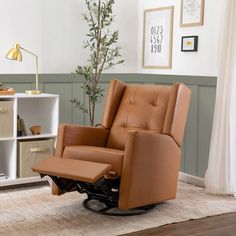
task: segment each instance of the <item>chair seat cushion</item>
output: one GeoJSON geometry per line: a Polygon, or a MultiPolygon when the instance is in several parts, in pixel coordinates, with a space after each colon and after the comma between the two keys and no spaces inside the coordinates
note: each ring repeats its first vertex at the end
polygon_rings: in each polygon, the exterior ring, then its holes
{"type": "Polygon", "coordinates": [[[104,147],[84,146],[67,146],[64,150],[63,154],[63,158],[67,158],[74,159],[89,161],[101,163],[109,164],[113,165],[111,170],[116,172],[119,176],[121,175],[123,158],[124,154],[124,151],[104,147]]]}

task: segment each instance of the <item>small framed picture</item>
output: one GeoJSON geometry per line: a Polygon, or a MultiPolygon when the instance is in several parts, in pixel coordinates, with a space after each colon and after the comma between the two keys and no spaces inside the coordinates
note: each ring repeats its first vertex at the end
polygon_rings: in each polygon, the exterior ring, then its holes
{"type": "Polygon", "coordinates": [[[181,0],[181,13],[180,26],[183,27],[187,27],[198,26],[203,25],[204,15],[204,0],[181,0]]]}
{"type": "Polygon", "coordinates": [[[194,52],[198,51],[198,36],[184,36],[182,37],[181,50],[183,52],[194,52]]]}

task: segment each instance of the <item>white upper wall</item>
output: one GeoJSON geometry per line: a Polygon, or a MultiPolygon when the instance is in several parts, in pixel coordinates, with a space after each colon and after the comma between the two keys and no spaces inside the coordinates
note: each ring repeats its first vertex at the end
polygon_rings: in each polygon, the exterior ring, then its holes
{"type": "MultiPolygon", "coordinates": [[[[180,28],[180,0],[116,0],[114,7],[114,13],[116,16],[116,21],[114,25],[114,29],[118,29],[120,34],[119,42],[125,59],[125,65],[120,65],[109,71],[115,73],[142,73],[165,74],[192,75],[217,76],[217,50],[219,27],[220,12],[222,0],[205,0],[205,17],[204,26],[180,28]],[[144,9],[154,8],[174,5],[174,30],[172,70],[142,69],[142,63],[143,16],[144,9]],[[187,35],[199,35],[199,47],[198,52],[181,52],[181,37],[187,35]]],[[[5,55],[15,42],[19,43],[24,47],[39,55],[39,73],[70,73],[74,71],[77,66],[86,64],[89,52],[82,48],[83,41],[86,40],[87,26],[81,15],[86,11],[85,0],[8,0],[6,1],[1,1],[0,14],[0,74],[23,73],[35,73],[35,63],[33,57],[23,52],[23,63],[6,60],[5,55]]]]}
{"type": "MultiPolygon", "coordinates": [[[[83,41],[86,40],[87,27],[86,23],[83,19],[81,14],[86,12],[85,0],[9,0],[5,1],[1,1],[0,14],[0,74],[23,73],[35,73],[35,62],[33,57],[23,52],[23,59],[22,63],[6,60],[5,55],[9,49],[13,46],[14,42],[20,43],[22,47],[30,50],[39,56],[39,73],[72,73],[78,65],[86,64],[89,52],[82,48],[83,41]]],[[[120,0],[115,3],[113,12],[116,16],[113,28],[119,30],[119,44],[122,48],[122,53],[125,59],[125,64],[116,67],[108,72],[127,73],[133,73],[137,71],[137,31],[138,27],[137,22],[138,5],[136,0],[120,0]]]]}
{"type": "Polygon", "coordinates": [[[139,16],[138,41],[138,73],[168,74],[185,75],[210,76],[217,76],[217,54],[218,42],[220,23],[221,6],[222,0],[205,0],[204,26],[186,27],[180,27],[180,8],[181,0],[139,0],[139,8],[138,12],[139,16]],[[144,9],[155,8],[166,6],[170,6],[174,6],[174,16],[173,37],[172,70],[158,69],[142,69],[142,53],[143,23],[143,19],[144,9]],[[199,37],[198,52],[181,52],[181,36],[191,36],[193,35],[198,35],[199,37]]]}

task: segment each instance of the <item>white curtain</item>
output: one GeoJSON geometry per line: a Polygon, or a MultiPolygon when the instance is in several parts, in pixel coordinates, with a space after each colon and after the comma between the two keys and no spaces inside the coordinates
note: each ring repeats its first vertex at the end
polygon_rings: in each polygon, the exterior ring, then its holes
{"type": "Polygon", "coordinates": [[[205,184],[207,192],[219,194],[236,194],[236,0],[222,0],[223,8],[222,6],[223,12],[221,20],[220,32],[219,51],[218,57],[219,57],[216,99],[212,135],[209,157],[208,168],[205,177],[205,184]]]}

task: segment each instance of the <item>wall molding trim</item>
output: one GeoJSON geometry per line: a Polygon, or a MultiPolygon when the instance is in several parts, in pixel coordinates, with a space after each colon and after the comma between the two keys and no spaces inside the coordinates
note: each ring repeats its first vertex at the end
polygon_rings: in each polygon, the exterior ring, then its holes
{"type": "MultiPolygon", "coordinates": [[[[175,83],[176,81],[191,85],[215,86],[217,81],[217,77],[201,76],[197,76],[175,75],[151,74],[139,73],[106,73],[102,75],[101,83],[106,83],[113,79],[117,79],[124,80],[125,77],[125,82],[129,83],[163,83],[167,84],[171,83],[175,83]],[[144,80],[145,77],[145,82],[144,80]]],[[[39,74],[39,83],[45,83],[43,82],[52,83],[80,83],[83,81],[81,75],[80,77],[72,74],[39,74]]],[[[0,81],[4,83],[35,83],[35,74],[0,74],[0,81]]]]}
{"type": "Polygon", "coordinates": [[[179,180],[186,183],[194,185],[201,187],[205,188],[203,187],[205,187],[204,180],[205,179],[195,176],[191,175],[181,172],[179,174],[179,180]]]}

